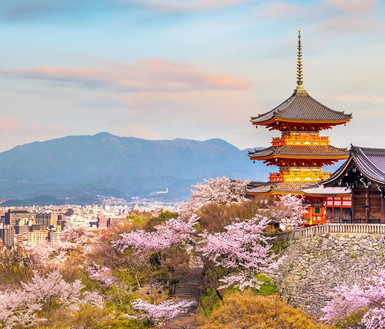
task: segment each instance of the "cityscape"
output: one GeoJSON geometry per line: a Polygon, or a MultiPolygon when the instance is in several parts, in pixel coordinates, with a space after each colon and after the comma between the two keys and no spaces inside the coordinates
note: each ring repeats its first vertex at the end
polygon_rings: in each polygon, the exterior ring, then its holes
{"type": "Polygon", "coordinates": [[[16,246],[25,246],[32,247],[42,243],[49,243],[54,244],[60,242],[62,233],[67,229],[77,227],[100,229],[106,229],[121,222],[126,220],[131,214],[146,213],[156,215],[163,211],[177,211],[179,203],[164,203],[154,200],[138,199],[129,203],[124,200],[114,199],[108,199],[104,205],[96,205],[80,206],[76,205],[56,206],[35,206],[23,208],[0,208],[1,217],[0,232],[0,245],[9,248],[16,246]]]}

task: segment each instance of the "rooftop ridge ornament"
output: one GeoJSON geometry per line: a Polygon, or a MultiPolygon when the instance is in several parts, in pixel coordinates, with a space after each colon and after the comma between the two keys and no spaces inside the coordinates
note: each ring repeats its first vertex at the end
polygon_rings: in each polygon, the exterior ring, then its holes
{"type": "Polygon", "coordinates": [[[306,93],[306,91],[304,87],[303,86],[303,79],[302,60],[302,53],[301,36],[301,32],[299,29],[298,34],[298,45],[297,50],[298,48],[297,57],[297,85],[296,92],[302,93],[306,93]]]}

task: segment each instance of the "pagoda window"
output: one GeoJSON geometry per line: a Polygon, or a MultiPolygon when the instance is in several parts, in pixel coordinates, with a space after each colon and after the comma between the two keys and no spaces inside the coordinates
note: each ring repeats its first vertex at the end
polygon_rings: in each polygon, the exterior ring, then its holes
{"type": "Polygon", "coordinates": [[[333,208],[329,207],[327,207],[326,210],[326,214],[327,220],[332,221],[333,217],[333,208]]]}
{"type": "Polygon", "coordinates": [[[334,221],[340,221],[341,217],[341,208],[336,208],[338,207],[334,208],[334,215],[333,217],[334,221]]]}

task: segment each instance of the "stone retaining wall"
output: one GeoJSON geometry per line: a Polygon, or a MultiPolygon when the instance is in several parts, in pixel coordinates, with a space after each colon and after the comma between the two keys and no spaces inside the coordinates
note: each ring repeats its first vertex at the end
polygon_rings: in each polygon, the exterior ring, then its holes
{"type": "Polygon", "coordinates": [[[284,263],[280,266],[279,275],[274,281],[284,298],[291,304],[295,306],[303,306],[306,311],[318,315],[328,299],[328,294],[338,284],[343,283],[350,285],[360,281],[380,269],[385,269],[385,235],[361,234],[347,235],[337,234],[325,234],[323,235],[310,237],[288,242],[281,254],[287,257],[284,263]]]}

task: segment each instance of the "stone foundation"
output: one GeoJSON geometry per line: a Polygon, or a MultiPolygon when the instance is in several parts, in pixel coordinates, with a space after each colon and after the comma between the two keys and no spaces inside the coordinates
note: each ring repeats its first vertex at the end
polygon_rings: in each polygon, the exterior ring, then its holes
{"type": "Polygon", "coordinates": [[[328,294],[339,284],[351,285],[361,281],[376,271],[385,268],[385,235],[357,234],[342,235],[338,234],[325,234],[320,236],[316,236],[288,242],[286,247],[281,253],[287,258],[280,267],[278,277],[273,280],[283,296],[291,305],[304,307],[305,311],[318,315],[328,299],[328,294]]]}

